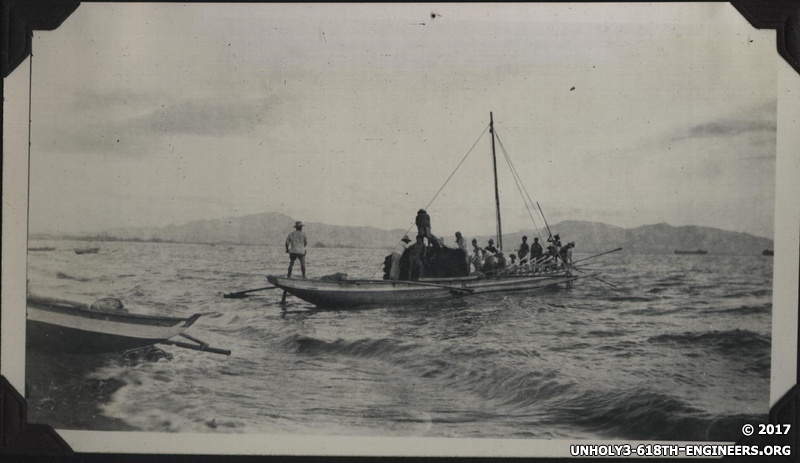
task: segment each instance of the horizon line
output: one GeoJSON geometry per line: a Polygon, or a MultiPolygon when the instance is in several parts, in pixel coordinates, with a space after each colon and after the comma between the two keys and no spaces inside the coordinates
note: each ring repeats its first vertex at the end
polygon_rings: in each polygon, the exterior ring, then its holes
{"type": "MultiPolygon", "coordinates": [[[[97,231],[89,231],[85,230],[69,232],[39,231],[28,230],[28,238],[34,235],[49,235],[63,237],[78,236],[82,237],[91,236],[111,235],[112,230],[149,228],[154,229],[164,229],[170,227],[180,227],[199,222],[216,221],[231,219],[237,219],[254,216],[270,214],[280,214],[292,220],[296,219],[285,213],[276,211],[269,211],[265,212],[236,216],[230,216],[207,219],[198,219],[180,223],[155,226],[125,226],[97,231]]],[[[774,241],[774,236],[765,236],[739,230],[734,230],[711,226],[694,224],[674,225],[666,221],[639,225],[630,227],[625,227],[609,223],[594,220],[569,219],[556,222],[552,228],[567,222],[579,222],[604,225],[624,230],[631,230],[650,226],[665,225],[673,228],[694,227],[711,229],[734,233],[740,233],[759,238],[768,239],[774,241]]],[[[307,227],[315,224],[333,227],[351,228],[366,227],[388,232],[404,230],[400,227],[394,228],[384,228],[371,225],[339,225],[322,222],[304,222],[307,227]]],[[[503,236],[532,232],[536,228],[523,228],[512,232],[504,232],[503,236]]],[[[477,237],[487,237],[496,236],[496,233],[487,232],[471,235],[477,237]]]]}

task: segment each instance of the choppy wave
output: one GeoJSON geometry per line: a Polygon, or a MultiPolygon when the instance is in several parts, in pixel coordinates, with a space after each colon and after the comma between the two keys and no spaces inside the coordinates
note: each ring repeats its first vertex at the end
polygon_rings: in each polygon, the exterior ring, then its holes
{"type": "Polygon", "coordinates": [[[407,352],[414,349],[414,345],[390,339],[362,339],[351,341],[341,339],[334,341],[327,341],[299,335],[294,335],[285,339],[282,344],[294,353],[319,355],[328,354],[345,355],[355,357],[389,357],[396,354],[407,352]]]}
{"type": "Polygon", "coordinates": [[[675,334],[667,334],[651,337],[647,341],[656,344],[684,346],[715,350],[725,354],[736,355],[748,355],[769,350],[771,345],[770,337],[749,331],[736,329],[728,331],[690,332],[675,334]]]}
{"type": "Polygon", "coordinates": [[[677,397],[669,394],[640,390],[631,391],[590,391],[573,398],[566,404],[555,409],[551,420],[571,422],[600,435],[636,439],[649,440],[653,439],[703,441],[734,441],[741,438],[741,425],[762,421],[766,416],[739,415],[729,416],[713,416],[677,397]]]}
{"type": "Polygon", "coordinates": [[[770,313],[772,309],[772,304],[765,304],[761,305],[746,305],[728,308],[707,309],[708,312],[724,314],[745,316],[749,315],[766,313],[770,313]]]}
{"type": "Polygon", "coordinates": [[[758,297],[771,296],[773,290],[769,289],[757,289],[759,290],[736,291],[732,291],[720,296],[726,299],[737,299],[751,297],[758,297]]]}
{"type": "Polygon", "coordinates": [[[615,302],[650,302],[654,300],[653,298],[641,296],[613,296],[607,298],[608,301],[615,302]]]}

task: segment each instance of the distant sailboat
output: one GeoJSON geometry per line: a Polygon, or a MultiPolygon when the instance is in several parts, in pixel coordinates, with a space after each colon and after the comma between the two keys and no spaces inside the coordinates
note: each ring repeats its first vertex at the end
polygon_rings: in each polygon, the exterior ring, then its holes
{"type": "Polygon", "coordinates": [[[95,254],[99,252],[100,248],[98,247],[95,247],[91,248],[76,249],[73,251],[77,254],[95,254]]]}

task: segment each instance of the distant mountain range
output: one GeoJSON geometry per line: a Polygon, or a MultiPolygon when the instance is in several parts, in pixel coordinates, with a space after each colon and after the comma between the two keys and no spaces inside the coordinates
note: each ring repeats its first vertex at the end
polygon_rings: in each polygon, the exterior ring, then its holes
{"type": "MultiPolygon", "coordinates": [[[[676,250],[706,250],[710,254],[729,254],[760,255],[764,249],[773,249],[773,240],[744,233],[697,226],[673,226],[663,223],[627,229],[601,223],[581,221],[565,221],[551,226],[552,231],[559,234],[564,244],[571,241],[576,241],[576,252],[600,252],[620,247],[624,248],[623,252],[642,254],[671,254],[676,250]]],[[[204,243],[218,243],[260,245],[282,245],[288,233],[293,230],[295,219],[282,213],[270,212],[260,214],[220,219],[195,221],[186,224],[160,227],[112,229],[101,237],[91,237],[96,239],[204,243]]],[[[373,227],[338,226],[319,223],[306,223],[306,229],[311,247],[392,248],[406,231],[401,229],[385,230],[373,227]]],[[[519,248],[522,236],[527,234],[530,244],[537,235],[534,230],[525,230],[503,235],[504,248],[508,254],[519,248]]],[[[484,247],[490,236],[477,236],[480,245],[484,247]]],[[[452,235],[446,234],[447,246],[454,246],[452,235]]],[[[541,240],[547,240],[541,229],[541,240]]]]}
{"type": "MultiPolygon", "coordinates": [[[[760,255],[764,249],[773,249],[774,244],[773,240],[745,233],[728,231],[709,227],[691,226],[673,226],[663,223],[627,229],[601,223],[581,221],[564,221],[551,227],[552,232],[560,235],[563,245],[573,240],[576,244],[575,252],[600,252],[622,246],[624,252],[642,254],[657,254],[672,253],[676,250],[694,251],[699,249],[706,250],[710,254],[723,254],[760,255]]],[[[530,244],[536,235],[534,230],[503,235],[504,249],[518,249],[523,235],[527,235],[530,244]]],[[[546,235],[542,234],[541,240],[546,240],[546,235]]]]}
{"type": "MultiPolygon", "coordinates": [[[[152,240],[199,243],[218,243],[260,245],[283,245],[287,235],[294,229],[295,219],[282,213],[270,212],[260,214],[220,219],[195,221],[186,224],[161,227],[111,229],[107,235],[121,239],[152,240]]],[[[369,248],[393,247],[397,242],[398,236],[402,237],[404,230],[385,230],[373,227],[359,226],[338,226],[311,222],[305,223],[310,246],[327,247],[346,247],[369,248]]]]}

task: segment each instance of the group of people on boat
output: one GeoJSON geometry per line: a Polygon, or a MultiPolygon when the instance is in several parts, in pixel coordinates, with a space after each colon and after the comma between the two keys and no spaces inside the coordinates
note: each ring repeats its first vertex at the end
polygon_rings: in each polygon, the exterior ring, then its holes
{"type": "Polygon", "coordinates": [[[487,247],[481,248],[478,244],[476,239],[472,240],[473,250],[470,262],[475,272],[486,274],[513,274],[547,272],[562,267],[569,267],[572,262],[572,249],[576,246],[573,241],[562,247],[559,235],[555,235],[547,239],[551,243],[545,250],[539,242],[539,238],[535,236],[533,244],[529,246],[527,236],[522,236],[522,241],[516,253],[509,254],[510,263],[505,257],[504,253],[495,247],[493,239],[489,239],[487,247]]]}
{"type": "Polygon", "coordinates": [[[405,235],[393,250],[391,260],[390,279],[395,280],[400,280],[401,259],[408,249],[409,262],[408,271],[408,279],[410,280],[413,274],[424,275],[424,267],[423,260],[426,256],[427,252],[427,246],[425,245],[423,235],[418,234],[415,243],[411,244],[411,240],[408,235],[405,235]]]}
{"type": "MultiPolygon", "coordinates": [[[[522,236],[522,241],[516,253],[510,254],[508,260],[503,252],[496,247],[493,239],[489,239],[485,247],[479,247],[477,239],[472,239],[472,250],[468,249],[467,242],[461,232],[457,231],[454,236],[457,248],[464,252],[465,266],[472,275],[506,275],[549,272],[561,267],[568,268],[572,263],[572,250],[575,246],[574,241],[563,246],[559,234],[551,235],[547,240],[549,244],[545,249],[536,236],[529,246],[527,236],[522,236]]],[[[408,255],[407,279],[411,280],[413,275],[421,279],[425,274],[425,262],[430,248],[435,247],[441,248],[446,247],[444,240],[433,235],[430,217],[424,209],[419,209],[416,219],[417,233],[416,240],[412,242],[408,235],[404,236],[392,251],[389,278],[393,280],[399,280],[401,276],[401,260],[404,255],[408,255]]],[[[305,260],[307,243],[307,238],[303,230],[304,224],[299,220],[295,224],[295,230],[288,235],[285,242],[285,248],[290,258],[287,276],[291,277],[295,261],[299,261],[303,279],[307,277],[305,260]]]]}
{"type": "MultiPolygon", "coordinates": [[[[485,247],[479,247],[477,239],[472,239],[472,250],[468,248],[467,241],[459,230],[454,235],[457,248],[463,251],[466,267],[471,275],[488,275],[548,272],[561,267],[569,267],[572,262],[572,250],[575,246],[574,241],[562,246],[559,234],[550,236],[547,240],[549,244],[546,249],[540,244],[538,236],[530,246],[526,235],[522,237],[522,242],[516,254],[509,254],[510,263],[502,251],[497,249],[493,239],[489,239],[485,247]]],[[[401,260],[406,253],[409,260],[407,279],[411,280],[413,274],[422,279],[425,273],[425,260],[429,248],[438,247],[446,247],[444,240],[433,235],[430,217],[425,209],[419,209],[415,221],[418,232],[414,243],[406,234],[392,251],[389,278],[393,280],[399,280],[401,276],[401,260]]]]}

